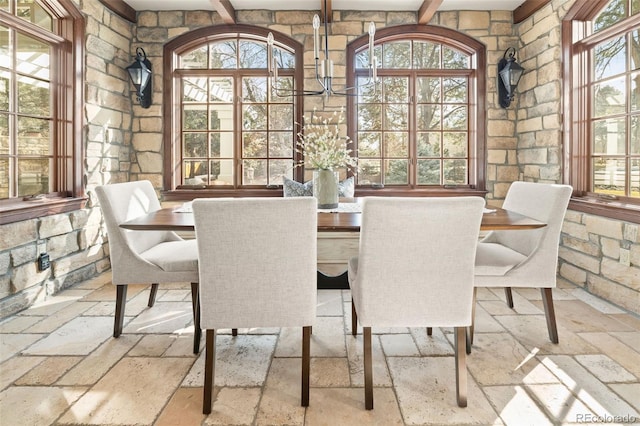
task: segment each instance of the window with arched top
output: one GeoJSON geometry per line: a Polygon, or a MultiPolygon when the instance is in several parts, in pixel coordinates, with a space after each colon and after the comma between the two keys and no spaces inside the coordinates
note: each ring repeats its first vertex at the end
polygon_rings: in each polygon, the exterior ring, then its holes
{"type": "Polygon", "coordinates": [[[0,224],[73,210],[82,206],[82,117],[84,57],[84,19],[71,0],[19,0],[0,3],[0,224]]]}
{"type": "Polygon", "coordinates": [[[577,1],[568,12],[563,22],[563,39],[565,58],[564,78],[566,87],[565,100],[568,112],[565,116],[565,144],[566,156],[565,179],[574,187],[575,196],[570,207],[607,216],[639,222],[640,198],[640,3],[636,0],[598,0],[591,2],[577,1]]]}
{"type": "Polygon", "coordinates": [[[221,191],[254,191],[282,185],[283,177],[293,178],[297,172],[293,166],[295,158],[295,122],[301,122],[301,102],[294,97],[281,93],[284,87],[298,87],[302,82],[302,46],[294,40],[281,34],[275,34],[274,57],[278,62],[279,81],[277,94],[270,81],[268,70],[267,29],[243,25],[205,27],[173,39],[165,48],[165,75],[169,77],[170,89],[165,91],[165,151],[166,157],[165,190],[202,188],[221,191]]]}
{"type": "Polygon", "coordinates": [[[377,32],[374,53],[377,58],[379,85],[367,85],[370,52],[366,37],[361,37],[348,44],[348,85],[358,87],[357,95],[350,98],[348,104],[349,130],[358,158],[357,184],[362,190],[368,186],[401,189],[470,188],[484,190],[485,86],[485,48],[480,42],[465,35],[445,28],[420,25],[408,25],[385,28],[377,32]]]}

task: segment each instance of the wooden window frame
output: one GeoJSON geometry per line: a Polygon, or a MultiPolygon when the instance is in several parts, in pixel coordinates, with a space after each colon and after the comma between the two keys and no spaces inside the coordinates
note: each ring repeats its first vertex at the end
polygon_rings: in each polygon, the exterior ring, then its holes
{"type": "MultiPolygon", "coordinates": [[[[165,200],[170,201],[188,200],[200,197],[224,197],[279,196],[283,195],[282,185],[234,188],[229,186],[219,188],[205,187],[200,189],[185,187],[181,188],[181,165],[182,159],[179,123],[180,98],[181,94],[179,80],[182,76],[177,70],[177,62],[179,55],[206,43],[219,39],[226,34],[247,34],[259,37],[266,38],[269,32],[273,33],[276,43],[280,43],[292,48],[295,61],[294,77],[296,90],[302,91],[304,78],[303,71],[303,45],[294,39],[278,32],[265,28],[242,24],[234,25],[218,25],[201,28],[184,34],[172,40],[165,45],[163,51],[163,85],[164,89],[163,103],[164,135],[163,194],[165,200]]],[[[303,102],[298,98],[294,104],[294,116],[297,123],[301,122],[303,115],[303,102]]],[[[302,171],[298,169],[296,173],[296,178],[300,179],[302,171]]],[[[240,161],[240,156],[236,155],[234,161],[240,161]]],[[[206,73],[211,70],[202,70],[206,73]]]]}
{"type": "MultiPolygon", "coordinates": [[[[386,187],[381,189],[364,186],[356,186],[356,196],[379,195],[420,196],[485,195],[486,189],[486,47],[477,40],[467,35],[451,29],[436,26],[411,24],[384,28],[376,32],[376,44],[400,40],[417,40],[434,42],[463,52],[470,55],[471,67],[468,77],[469,85],[469,131],[470,149],[468,157],[469,165],[469,185],[455,185],[404,187],[386,187]]],[[[356,76],[356,55],[368,47],[368,36],[364,35],[347,44],[347,87],[355,86],[356,76]]],[[[347,100],[347,132],[352,141],[356,141],[357,135],[356,96],[347,100]]],[[[442,76],[446,76],[447,70],[443,70],[442,76]]],[[[402,71],[415,71],[408,69],[402,71]]]]}
{"type": "MultiPolygon", "coordinates": [[[[562,22],[563,91],[562,95],[566,112],[563,117],[564,181],[572,185],[574,189],[569,205],[569,209],[628,222],[640,223],[640,200],[623,197],[617,198],[590,192],[591,179],[590,172],[591,168],[590,143],[591,137],[590,116],[592,97],[587,84],[590,80],[589,74],[591,69],[588,50],[581,51],[574,42],[574,32],[579,31],[580,38],[586,35],[586,27],[602,10],[610,0],[577,0],[567,13],[562,22]],[[582,23],[578,28],[574,25],[575,21],[582,23]]],[[[614,30],[604,29],[594,40],[606,35],[621,34],[638,25],[640,13],[632,18],[627,18],[622,26],[616,26],[614,30]]]]}
{"type": "Polygon", "coordinates": [[[38,2],[49,11],[54,19],[54,31],[50,33],[37,26],[4,11],[0,11],[0,24],[18,29],[24,35],[53,40],[61,37],[65,40],[59,44],[52,57],[51,72],[51,90],[53,114],[52,138],[54,151],[51,178],[53,182],[53,191],[41,197],[29,200],[17,197],[0,200],[0,225],[82,209],[86,202],[82,177],[84,152],[82,141],[84,94],[84,67],[85,19],[71,0],[42,0],[38,2]]]}

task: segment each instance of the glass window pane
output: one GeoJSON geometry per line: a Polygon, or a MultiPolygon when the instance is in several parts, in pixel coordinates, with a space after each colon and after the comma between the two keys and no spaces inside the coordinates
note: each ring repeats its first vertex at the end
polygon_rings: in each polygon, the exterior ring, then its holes
{"type": "Polygon", "coordinates": [[[18,117],[18,130],[17,151],[19,155],[52,155],[50,131],[50,121],[41,119],[26,117],[18,117]]]}
{"type": "Polygon", "coordinates": [[[382,82],[382,84],[377,86],[373,85],[369,85],[365,84],[369,81],[369,77],[357,77],[358,91],[358,103],[362,104],[365,103],[374,103],[382,101],[382,91],[379,87],[385,85],[386,78],[379,78],[382,82]]]}
{"type": "Polygon", "coordinates": [[[359,167],[359,171],[357,175],[357,183],[360,185],[382,184],[381,173],[381,160],[359,159],[358,163],[359,167]]]}
{"type": "Polygon", "coordinates": [[[381,157],[381,132],[358,132],[358,157],[381,157]]]}
{"type": "Polygon", "coordinates": [[[443,78],[443,102],[454,103],[466,103],[467,101],[468,87],[467,78],[443,78]]]}
{"type": "Polygon", "coordinates": [[[17,62],[16,71],[20,73],[36,77],[45,80],[49,80],[50,54],[50,47],[46,44],[28,36],[18,33],[17,38],[17,62]]]}
{"type": "Polygon", "coordinates": [[[210,157],[221,158],[234,158],[233,133],[229,132],[222,132],[218,133],[211,133],[210,138],[210,157]]]}
{"type": "Polygon", "coordinates": [[[10,75],[8,72],[0,71],[0,111],[9,111],[9,95],[10,79],[10,75]]]}
{"type": "Polygon", "coordinates": [[[595,79],[599,80],[625,72],[626,68],[626,46],[625,37],[619,37],[600,44],[596,46],[595,50],[594,65],[595,79]]]}
{"type": "Polygon", "coordinates": [[[18,97],[19,101],[18,105],[18,109],[20,113],[30,114],[44,116],[50,116],[50,86],[49,82],[34,79],[29,77],[19,76],[18,79],[18,97]]]}
{"type": "Polygon", "coordinates": [[[405,77],[389,77],[383,79],[383,83],[384,101],[391,103],[408,103],[408,79],[405,77]]]}
{"type": "Polygon", "coordinates": [[[267,102],[267,77],[246,77],[242,79],[242,102],[267,102]]]}
{"type": "Polygon", "coordinates": [[[626,194],[625,188],[626,170],[625,163],[627,162],[623,159],[615,159],[593,158],[593,188],[594,192],[620,196],[625,196],[626,194]]]}
{"type": "Polygon", "coordinates": [[[266,113],[267,105],[265,104],[251,104],[249,105],[243,105],[242,110],[243,130],[267,130],[267,125],[266,113]]]}
{"type": "Polygon", "coordinates": [[[417,134],[417,152],[419,157],[439,157],[441,154],[441,133],[437,132],[424,132],[417,134]]]}
{"type": "Polygon", "coordinates": [[[467,157],[467,133],[461,132],[443,132],[443,156],[451,158],[452,157],[467,157]]]}
{"type": "Polygon", "coordinates": [[[620,21],[622,19],[627,16],[626,9],[626,0],[612,0],[593,21],[593,31],[596,32],[609,27],[620,21]]]}
{"type": "Polygon", "coordinates": [[[243,132],[242,136],[243,138],[242,144],[243,150],[242,154],[243,158],[263,158],[267,157],[267,132],[243,132]]]}
{"type": "Polygon", "coordinates": [[[630,148],[630,152],[632,155],[636,155],[640,154],[640,116],[631,116],[631,129],[630,148]]]}
{"type": "Polygon", "coordinates": [[[49,185],[49,181],[50,159],[20,159],[18,162],[18,196],[34,195],[43,194],[50,192],[49,185]]]}
{"type": "Polygon", "coordinates": [[[183,157],[188,158],[198,158],[207,157],[207,133],[201,132],[198,133],[188,132],[183,133],[184,137],[183,152],[183,157]]]}
{"type": "Polygon", "coordinates": [[[630,103],[631,111],[640,111],[640,73],[632,73],[631,76],[631,98],[630,103]]]}
{"type": "Polygon", "coordinates": [[[267,160],[243,160],[242,164],[243,170],[242,185],[266,185],[268,181],[267,176],[268,164],[267,160]]]}
{"type": "Polygon", "coordinates": [[[365,68],[365,69],[369,67],[369,49],[360,52],[356,54],[355,59],[355,66],[357,69],[360,68],[365,68]]]}
{"type": "Polygon", "coordinates": [[[182,80],[183,94],[182,98],[183,102],[205,102],[207,98],[207,79],[205,78],[189,77],[191,78],[183,78],[182,80]]]}
{"type": "Polygon", "coordinates": [[[397,185],[408,184],[408,160],[385,160],[385,184],[395,184],[397,185]]]}
{"type": "Polygon", "coordinates": [[[293,130],[294,113],[293,104],[271,104],[269,107],[269,130],[293,130]]]}
{"type": "Polygon", "coordinates": [[[178,67],[184,69],[207,69],[207,62],[208,48],[206,45],[194,49],[191,51],[182,54],[179,59],[179,63],[178,67]]]}
{"type": "Polygon", "coordinates": [[[240,68],[267,68],[267,48],[265,43],[250,41],[240,41],[240,50],[239,54],[240,68]]]}
{"type": "Polygon", "coordinates": [[[631,5],[631,15],[634,15],[640,12],[640,0],[632,0],[631,5]]]}
{"type": "Polygon", "coordinates": [[[21,0],[16,6],[16,15],[20,18],[35,24],[36,25],[49,31],[52,31],[52,18],[40,5],[33,0],[21,0]]]}
{"type": "Polygon", "coordinates": [[[624,155],[626,152],[626,119],[621,118],[617,119],[598,120],[594,122],[594,133],[593,154],[624,155]]]}
{"type": "Polygon", "coordinates": [[[418,176],[418,185],[440,185],[441,183],[440,177],[441,173],[440,166],[441,168],[441,161],[436,159],[431,159],[427,160],[417,160],[418,176]]]}
{"type": "Polygon", "coordinates": [[[279,157],[290,158],[289,162],[293,157],[293,136],[291,132],[269,132],[269,157],[279,157]]]}
{"type": "Polygon", "coordinates": [[[286,68],[291,69],[295,68],[295,55],[287,51],[285,51],[279,48],[275,47],[274,50],[274,57],[277,61],[278,67],[282,69],[286,68]]]}
{"type": "Polygon", "coordinates": [[[417,105],[417,130],[437,130],[441,128],[441,106],[439,105],[425,104],[427,105],[417,105]]]}
{"type": "Polygon", "coordinates": [[[413,45],[414,49],[413,64],[415,69],[437,69],[441,68],[440,57],[441,45],[432,43],[430,42],[414,41],[413,45]]]}
{"type": "Polygon", "coordinates": [[[441,100],[441,79],[438,77],[420,77],[416,79],[417,93],[417,101],[420,103],[439,103],[441,100]]]}
{"type": "Polygon", "coordinates": [[[630,196],[633,197],[640,197],[640,159],[632,159],[631,162],[630,183],[631,181],[630,196]]]}
{"type": "Polygon", "coordinates": [[[397,42],[388,42],[383,45],[383,59],[382,68],[411,68],[411,41],[399,41],[397,42]]]}
{"type": "Polygon", "coordinates": [[[8,114],[0,114],[0,155],[9,155],[9,143],[8,114]]]}
{"type": "Polygon", "coordinates": [[[11,52],[12,48],[12,43],[10,38],[14,35],[13,31],[10,32],[8,28],[4,26],[0,25],[0,64],[6,67],[11,68],[13,63],[12,54],[11,52]]]}
{"type": "Polygon", "coordinates": [[[462,105],[443,105],[443,129],[452,130],[467,130],[467,107],[462,105]]]}
{"type": "Polygon", "coordinates": [[[234,86],[232,77],[216,77],[212,78],[209,78],[209,102],[215,103],[219,102],[226,103],[232,103],[234,99],[234,86]]]}
{"type": "Polygon", "coordinates": [[[213,104],[215,105],[210,105],[210,112],[209,129],[214,130],[219,130],[230,131],[234,130],[233,115],[233,105],[229,104],[230,105],[213,104]]]}
{"type": "Polygon", "coordinates": [[[404,130],[408,129],[408,105],[394,104],[385,104],[386,108],[384,109],[385,115],[385,130],[404,130]]]}
{"type": "Polygon", "coordinates": [[[468,55],[462,52],[443,46],[443,68],[448,69],[466,69],[470,68],[470,60],[468,55]]]}
{"type": "Polygon", "coordinates": [[[233,69],[237,68],[237,44],[235,40],[226,40],[228,41],[223,41],[212,43],[209,46],[210,61],[209,66],[212,69],[233,69]]]}
{"type": "Polygon", "coordinates": [[[599,117],[620,114],[626,112],[626,77],[623,76],[594,85],[594,116],[599,117]]]}
{"type": "Polygon", "coordinates": [[[195,161],[187,160],[183,162],[184,181],[185,185],[206,185],[209,183],[208,178],[208,161],[195,161]]]}
{"type": "Polygon", "coordinates": [[[4,159],[0,158],[0,199],[4,199],[9,198],[9,164],[8,159],[4,159]]]}
{"type": "Polygon", "coordinates": [[[382,130],[382,110],[380,105],[374,104],[366,104],[362,105],[358,105],[358,130],[382,130]]]}
{"type": "Polygon", "coordinates": [[[273,85],[269,82],[271,89],[270,97],[270,101],[275,103],[279,102],[286,103],[293,103],[293,97],[291,94],[294,89],[294,79],[291,77],[285,77],[278,75],[277,85],[273,85]]]}
{"type": "Polygon", "coordinates": [[[291,179],[293,176],[293,164],[292,160],[271,160],[268,162],[269,170],[269,179],[267,184],[281,185],[283,181],[283,175],[291,179]]]}
{"type": "Polygon", "coordinates": [[[467,184],[467,160],[459,159],[454,160],[443,160],[443,183],[445,184],[462,185],[467,184]]]}
{"type": "Polygon", "coordinates": [[[631,51],[630,58],[631,61],[630,66],[630,70],[635,70],[640,69],[640,30],[635,30],[630,33],[631,42],[630,43],[630,53],[631,51]]]}
{"type": "Polygon", "coordinates": [[[210,163],[210,167],[211,185],[233,185],[234,179],[234,160],[212,160],[210,163]]]}
{"type": "Polygon", "coordinates": [[[182,124],[183,130],[207,130],[207,105],[183,105],[183,120],[182,124]]]}
{"type": "Polygon", "coordinates": [[[385,157],[408,157],[408,134],[405,132],[388,132],[384,134],[385,157]]]}

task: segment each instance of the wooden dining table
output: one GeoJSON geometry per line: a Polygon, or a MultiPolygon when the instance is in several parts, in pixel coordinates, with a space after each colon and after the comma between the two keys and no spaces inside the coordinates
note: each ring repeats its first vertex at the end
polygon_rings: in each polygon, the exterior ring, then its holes
{"type": "MultiPolygon", "coordinates": [[[[317,224],[319,246],[318,253],[320,258],[320,252],[326,253],[327,244],[341,254],[334,256],[328,256],[334,259],[325,263],[332,263],[339,268],[343,265],[346,270],[346,262],[351,256],[357,255],[357,244],[361,223],[362,213],[351,211],[327,212],[319,210],[317,224]]],[[[193,214],[189,211],[185,212],[182,206],[163,208],[120,224],[120,228],[142,231],[156,231],[160,230],[186,232],[195,230],[193,214]]],[[[544,227],[545,223],[517,213],[499,208],[492,208],[483,214],[480,230],[484,231],[497,230],[519,230],[534,229],[544,227]]],[[[347,271],[335,274],[327,274],[318,269],[318,289],[349,289],[347,271]]],[[[357,202],[356,198],[347,202],[357,202]]]]}

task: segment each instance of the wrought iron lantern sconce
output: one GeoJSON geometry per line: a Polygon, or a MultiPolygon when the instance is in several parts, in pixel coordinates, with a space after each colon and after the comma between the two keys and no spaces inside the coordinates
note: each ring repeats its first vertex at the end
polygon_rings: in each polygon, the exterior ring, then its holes
{"type": "Polygon", "coordinates": [[[515,53],[516,53],[515,48],[511,47],[506,50],[504,56],[498,64],[498,89],[499,103],[501,107],[505,108],[509,107],[514,98],[514,92],[525,69],[516,62],[515,53]]]}
{"type": "Polygon", "coordinates": [[[323,96],[340,95],[347,96],[356,95],[356,88],[363,87],[373,86],[374,92],[378,84],[377,71],[377,58],[374,54],[374,41],[376,29],[373,21],[369,23],[368,31],[369,63],[368,62],[369,75],[367,81],[362,85],[350,87],[344,87],[337,91],[333,84],[334,72],[334,63],[329,56],[329,46],[328,39],[329,35],[328,24],[329,18],[327,14],[327,0],[324,0],[324,46],[323,53],[324,59],[320,60],[320,41],[319,30],[321,21],[318,14],[314,15],[312,23],[313,29],[313,36],[315,71],[315,79],[319,84],[320,90],[305,90],[299,91],[282,88],[278,83],[278,61],[274,54],[274,45],[275,41],[273,35],[270,31],[267,38],[268,58],[268,70],[272,85],[277,95],[282,97],[293,96],[323,96]]]}
{"type": "Polygon", "coordinates": [[[152,84],[152,66],[150,62],[147,58],[144,49],[139,46],[136,50],[136,58],[134,62],[126,68],[133,84],[135,86],[137,98],[142,108],[149,108],[151,104],[152,84]]]}

